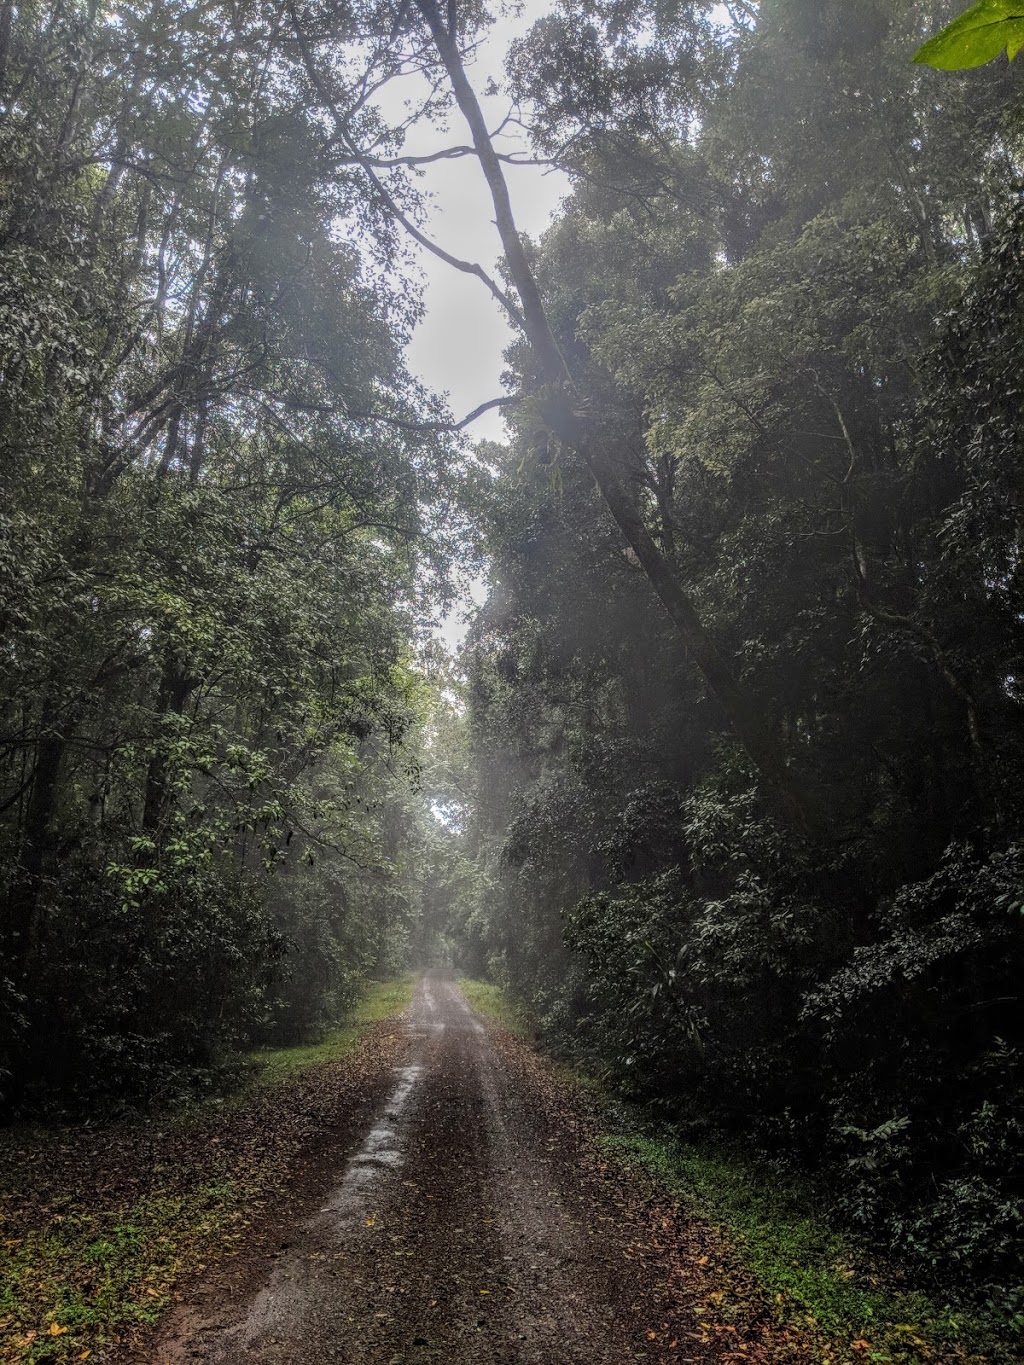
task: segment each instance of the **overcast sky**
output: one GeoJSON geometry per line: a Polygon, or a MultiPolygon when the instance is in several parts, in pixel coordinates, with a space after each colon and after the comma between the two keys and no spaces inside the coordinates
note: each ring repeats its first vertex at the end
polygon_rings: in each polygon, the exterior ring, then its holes
{"type": "MultiPolygon", "coordinates": [[[[479,280],[456,271],[426,251],[419,252],[426,277],[426,316],[415,332],[407,357],[412,369],[433,390],[449,394],[452,408],[458,420],[482,402],[501,395],[502,352],[512,336],[499,307],[479,280]]],[[[429,190],[434,204],[428,233],[452,254],[482,264],[492,275],[501,252],[489,197],[475,157],[431,164],[420,183],[429,190]]],[[[526,33],[533,20],[552,9],[551,0],[526,0],[520,14],[496,19],[468,72],[491,128],[497,128],[509,111],[508,98],[481,94],[490,77],[502,84],[505,56],[511,40],[526,33]]],[[[505,168],[519,230],[534,236],[541,234],[568,188],[567,180],[560,172],[548,172],[536,167],[505,168]]],[[[406,152],[421,154],[469,142],[468,132],[456,108],[447,134],[425,126],[410,133],[406,152]]],[[[411,78],[388,87],[380,106],[390,118],[403,116],[403,101],[416,99],[421,83],[411,78]]],[[[500,439],[504,434],[500,411],[486,414],[468,430],[471,437],[500,439]]],[[[502,151],[527,150],[523,145],[505,137],[502,151]]]]}

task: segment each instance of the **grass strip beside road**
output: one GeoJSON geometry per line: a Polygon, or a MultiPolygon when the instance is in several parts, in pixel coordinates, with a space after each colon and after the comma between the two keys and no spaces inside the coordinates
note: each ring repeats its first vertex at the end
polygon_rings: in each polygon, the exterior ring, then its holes
{"type": "Polygon", "coordinates": [[[1020,1361],[1020,1341],[999,1314],[948,1304],[901,1281],[897,1269],[881,1264],[866,1247],[828,1223],[809,1185],[785,1176],[739,1152],[656,1137],[619,1133],[601,1138],[602,1153],[621,1165],[649,1176],[655,1186],[720,1230],[780,1322],[811,1326],[830,1346],[832,1360],[897,1365],[918,1365],[974,1361],[1007,1364],[1020,1361]]]}
{"type": "Polygon", "coordinates": [[[238,1250],[266,1207],[287,1189],[292,1171],[319,1127],[335,1120],[340,1096],[350,1095],[369,1064],[364,1050],[352,1058],[355,1074],[330,1066],[350,1056],[371,1025],[402,1011],[412,997],[413,978],[367,984],[347,1023],[317,1045],[253,1053],[249,1085],[220,1106],[208,1102],[181,1113],[151,1114],[112,1124],[10,1129],[0,1135],[0,1363],[7,1365],[89,1360],[109,1342],[131,1345],[172,1303],[177,1284],[238,1250]]]}
{"type": "Polygon", "coordinates": [[[472,978],[459,977],[458,986],[472,1007],[479,1013],[493,1020],[516,1037],[528,1041],[536,1037],[536,1031],[522,1007],[511,999],[507,992],[497,985],[472,978]]]}
{"type": "Polygon", "coordinates": [[[415,976],[411,973],[399,979],[367,982],[345,1023],[332,1031],[320,1042],[284,1048],[256,1050],[249,1057],[252,1083],[259,1086],[275,1085],[314,1066],[335,1062],[345,1057],[360,1039],[368,1026],[402,1012],[411,1002],[415,987],[415,976]]]}

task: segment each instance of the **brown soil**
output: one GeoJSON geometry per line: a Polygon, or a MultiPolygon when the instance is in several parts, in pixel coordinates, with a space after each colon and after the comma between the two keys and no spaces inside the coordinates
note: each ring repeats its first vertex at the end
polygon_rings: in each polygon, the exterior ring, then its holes
{"type": "Polygon", "coordinates": [[[132,1358],[156,1365],[259,1363],[263,1365],[575,1365],[807,1358],[808,1345],[779,1332],[760,1312],[722,1313],[722,1268],[729,1255],[715,1231],[658,1204],[618,1168],[608,1169],[594,1145],[596,1122],[584,1099],[527,1047],[478,1019],[452,981],[428,974],[420,983],[378,1104],[358,1135],[324,1144],[295,1187],[291,1210],[280,1209],[232,1267],[209,1276],[171,1316],[150,1351],[132,1358]]]}

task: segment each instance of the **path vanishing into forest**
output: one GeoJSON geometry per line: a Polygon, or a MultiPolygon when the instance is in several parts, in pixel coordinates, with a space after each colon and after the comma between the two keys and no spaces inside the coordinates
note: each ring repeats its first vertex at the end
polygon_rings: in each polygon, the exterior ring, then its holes
{"type": "Polygon", "coordinates": [[[404,1043],[392,1065],[387,1096],[337,1167],[323,1170],[323,1193],[281,1235],[274,1253],[200,1307],[181,1305],[147,1358],[155,1365],[192,1361],[375,1365],[478,1365],[558,1365],[570,1362],[618,1365],[635,1360],[757,1359],[761,1352],[733,1336],[714,1337],[697,1312],[678,1259],[709,1262],[663,1231],[669,1225],[627,1194],[594,1156],[584,1159],[586,1119],[560,1102],[565,1083],[527,1047],[478,1018],[452,980],[436,973],[422,976],[404,1021],[404,1043]]]}

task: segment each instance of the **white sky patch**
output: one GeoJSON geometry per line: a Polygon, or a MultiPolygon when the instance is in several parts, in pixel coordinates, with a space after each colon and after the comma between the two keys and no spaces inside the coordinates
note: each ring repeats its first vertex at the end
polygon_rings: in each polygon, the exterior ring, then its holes
{"type": "MultiPolygon", "coordinates": [[[[416,329],[406,356],[410,367],[434,392],[447,393],[457,420],[482,403],[501,395],[502,353],[514,335],[499,306],[479,280],[460,273],[424,250],[417,249],[426,280],[425,318],[416,329]]],[[[488,192],[475,156],[428,165],[419,184],[430,192],[434,207],[424,231],[453,255],[482,264],[493,277],[501,251],[488,192]]],[[[490,80],[502,85],[505,56],[512,40],[525,34],[534,21],[552,9],[551,0],[526,0],[518,14],[498,17],[481,42],[468,72],[490,127],[496,129],[510,112],[508,97],[482,93],[490,80]]],[[[570,185],[563,173],[533,166],[511,167],[504,167],[519,230],[535,237],[544,231],[570,185]]],[[[448,132],[423,122],[409,133],[404,153],[421,155],[470,141],[459,110],[452,110],[448,132]]],[[[413,76],[386,85],[377,103],[390,122],[407,117],[406,105],[422,99],[426,83],[413,76]]],[[[503,439],[504,425],[500,410],[491,410],[467,431],[472,439],[503,439]]],[[[507,129],[498,146],[502,152],[529,155],[531,151],[520,129],[507,129]]]]}
{"type": "Polygon", "coordinates": [[[464,641],[473,613],[486,601],[488,590],[486,578],[480,577],[471,581],[467,596],[457,603],[448,614],[444,616],[434,632],[435,637],[441,641],[450,653],[456,653],[464,641]]]}
{"type": "MultiPolygon", "coordinates": [[[[500,308],[480,280],[458,272],[422,248],[414,248],[425,277],[425,316],[413,335],[406,357],[409,367],[432,391],[446,394],[457,421],[483,402],[502,395],[503,352],[515,335],[500,308]]],[[[432,211],[421,229],[449,253],[481,265],[494,278],[501,250],[488,191],[476,158],[469,156],[427,165],[417,184],[431,194],[432,211]]],[[[484,36],[467,70],[491,129],[500,127],[511,110],[508,96],[483,94],[491,80],[501,88],[508,45],[553,8],[550,0],[526,0],[517,14],[499,16],[484,36]]],[[[536,166],[515,166],[504,167],[519,230],[537,238],[548,226],[571,185],[565,173],[536,166]]],[[[409,131],[402,154],[428,155],[447,147],[467,145],[470,135],[457,108],[451,111],[447,132],[424,119],[409,131]]],[[[432,632],[454,654],[464,642],[471,616],[488,597],[485,578],[472,581],[468,591],[432,632]]],[[[415,75],[385,85],[376,102],[388,122],[401,122],[424,97],[427,83],[415,75]]],[[[490,410],[466,431],[471,440],[504,440],[504,424],[500,410],[490,410]]],[[[496,143],[502,152],[529,157],[532,151],[520,128],[510,126],[496,143]]]]}

